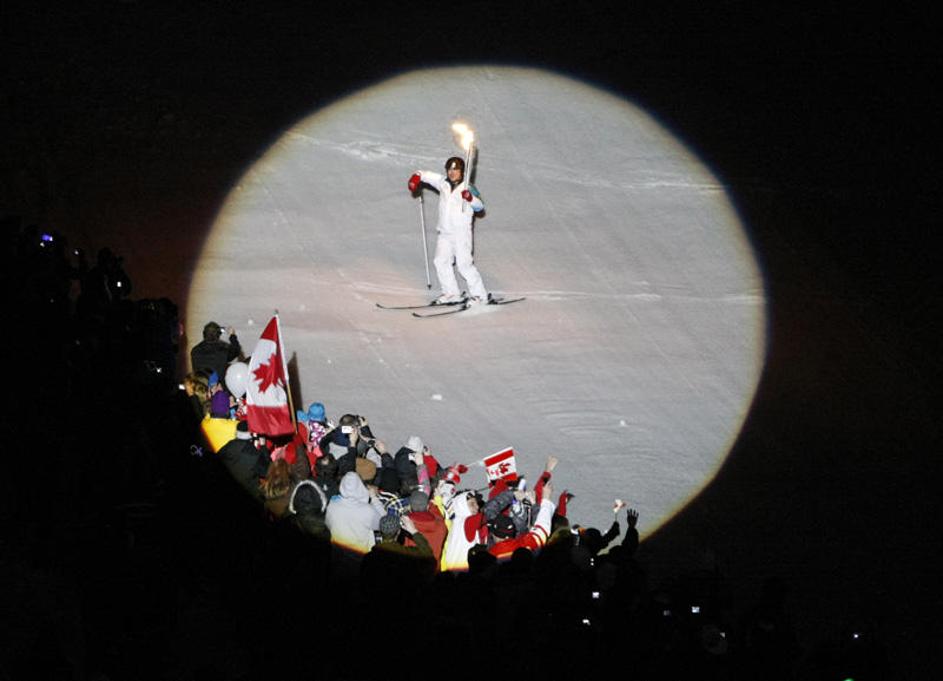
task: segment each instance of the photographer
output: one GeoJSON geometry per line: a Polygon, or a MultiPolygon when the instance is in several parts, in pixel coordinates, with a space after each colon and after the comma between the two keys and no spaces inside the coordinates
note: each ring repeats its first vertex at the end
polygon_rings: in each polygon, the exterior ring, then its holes
{"type": "Polygon", "coordinates": [[[220,380],[224,380],[229,363],[242,355],[242,350],[234,329],[231,327],[227,328],[228,342],[221,340],[222,326],[212,321],[205,325],[203,332],[203,340],[190,350],[191,364],[194,371],[203,370],[208,375],[215,371],[220,380]]]}
{"type": "MultiPolygon", "coordinates": [[[[365,417],[346,413],[338,422],[338,426],[323,436],[317,445],[323,454],[332,456],[338,462],[338,476],[342,477],[345,473],[357,470],[357,459],[364,459],[372,463],[375,468],[374,473],[383,466],[383,455],[387,453],[384,443],[375,438],[365,417]]],[[[368,479],[372,480],[374,476],[370,475],[368,479]]]]}

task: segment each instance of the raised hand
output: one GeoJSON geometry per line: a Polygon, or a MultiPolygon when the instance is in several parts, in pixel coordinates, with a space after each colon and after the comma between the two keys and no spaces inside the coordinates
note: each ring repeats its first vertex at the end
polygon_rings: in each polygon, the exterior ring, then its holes
{"type": "Polygon", "coordinates": [[[410,534],[414,534],[418,531],[412,519],[405,515],[400,517],[400,522],[401,526],[404,530],[410,534]]]}

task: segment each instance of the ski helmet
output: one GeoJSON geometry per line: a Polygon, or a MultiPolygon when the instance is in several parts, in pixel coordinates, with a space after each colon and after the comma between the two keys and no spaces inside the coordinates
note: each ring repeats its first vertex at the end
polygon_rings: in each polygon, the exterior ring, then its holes
{"type": "Polygon", "coordinates": [[[452,168],[456,168],[464,173],[465,167],[465,162],[461,157],[453,156],[448,159],[445,164],[445,168],[446,172],[452,168]]]}

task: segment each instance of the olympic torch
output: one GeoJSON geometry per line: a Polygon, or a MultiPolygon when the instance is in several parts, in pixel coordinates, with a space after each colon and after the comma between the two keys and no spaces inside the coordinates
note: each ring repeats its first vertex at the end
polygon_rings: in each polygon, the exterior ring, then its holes
{"type": "MultiPolygon", "coordinates": [[[[465,151],[465,171],[463,175],[462,190],[466,190],[470,182],[474,152],[474,132],[467,124],[460,122],[452,123],[451,129],[457,136],[459,144],[465,151]]],[[[463,212],[465,208],[463,205],[463,212]]]]}

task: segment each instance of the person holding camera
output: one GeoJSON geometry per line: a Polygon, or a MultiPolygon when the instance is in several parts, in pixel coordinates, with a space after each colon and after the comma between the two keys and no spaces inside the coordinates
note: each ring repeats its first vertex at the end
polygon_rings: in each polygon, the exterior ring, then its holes
{"type": "Polygon", "coordinates": [[[204,326],[203,333],[203,340],[191,349],[190,356],[193,371],[205,371],[208,376],[215,371],[220,380],[225,380],[226,370],[230,362],[242,355],[242,349],[233,327],[227,328],[228,342],[221,340],[222,328],[218,323],[211,321],[204,326]]]}
{"type": "Polygon", "coordinates": [[[382,456],[386,451],[385,444],[374,437],[366,418],[358,415],[346,414],[340,418],[337,426],[322,437],[318,444],[319,449],[323,454],[332,456],[338,463],[338,477],[342,477],[345,473],[357,470],[357,458],[370,461],[378,470],[382,465],[382,456]]]}

